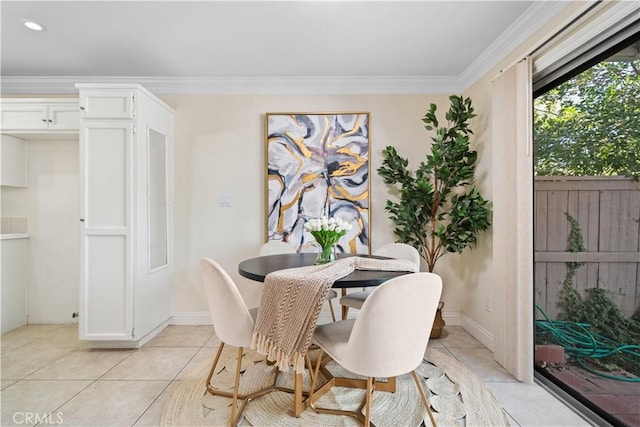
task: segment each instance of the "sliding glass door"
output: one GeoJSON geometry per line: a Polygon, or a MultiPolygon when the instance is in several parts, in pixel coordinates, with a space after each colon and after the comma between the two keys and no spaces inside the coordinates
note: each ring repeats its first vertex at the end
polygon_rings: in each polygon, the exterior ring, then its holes
{"type": "Polygon", "coordinates": [[[640,426],[640,246],[640,42],[635,41],[597,62],[570,73],[571,77],[538,94],[534,101],[535,193],[535,360],[536,371],[613,425],[640,426]]]}

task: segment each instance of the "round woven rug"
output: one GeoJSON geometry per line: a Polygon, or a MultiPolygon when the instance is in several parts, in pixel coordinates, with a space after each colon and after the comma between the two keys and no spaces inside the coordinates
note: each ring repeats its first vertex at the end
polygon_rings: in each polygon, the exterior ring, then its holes
{"type": "MultiPolygon", "coordinates": [[[[429,349],[423,362],[417,371],[428,394],[428,399],[438,426],[509,426],[508,421],[498,401],[480,378],[453,358],[437,350],[429,349]]],[[[181,380],[166,404],[161,419],[161,426],[219,426],[228,425],[231,409],[231,399],[213,396],[206,392],[205,384],[208,368],[202,367],[181,380]]],[[[355,417],[315,413],[311,408],[306,410],[298,418],[292,417],[293,395],[285,392],[275,391],[250,401],[247,405],[240,425],[253,426],[347,426],[362,425],[355,417]]],[[[408,374],[397,378],[395,393],[373,392],[371,419],[373,424],[380,426],[410,426],[431,425],[412,376],[408,374]]],[[[275,367],[265,364],[264,357],[249,349],[243,356],[240,393],[248,393],[270,385],[273,381],[275,367]]],[[[316,406],[338,409],[355,410],[364,399],[364,390],[339,387],[334,387],[317,401],[316,406]]],[[[211,383],[216,387],[232,389],[237,352],[236,348],[225,348],[218,365],[219,369],[211,383]]],[[[332,361],[326,367],[336,376],[361,378],[345,370],[332,361]]],[[[293,373],[279,373],[277,385],[293,389],[293,373]]],[[[307,391],[310,387],[310,378],[305,374],[303,388],[307,391]]]]}

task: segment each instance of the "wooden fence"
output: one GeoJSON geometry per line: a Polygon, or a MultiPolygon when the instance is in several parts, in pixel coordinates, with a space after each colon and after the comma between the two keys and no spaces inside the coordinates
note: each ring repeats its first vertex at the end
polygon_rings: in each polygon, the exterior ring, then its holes
{"type": "Polygon", "coordinates": [[[567,262],[580,262],[584,263],[576,272],[574,283],[584,299],[586,288],[601,287],[628,318],[640,307],[640,182],[624,177],[559,177],[546,176],[535,178],[535,302],[554,320],[561,310],[558,306],[559,296],[567,271],[567,262]],[[579,222],[584,236],[585,252],[568,252],[568,237],[572,226],[564,213],[569,214],[579,222]]]}

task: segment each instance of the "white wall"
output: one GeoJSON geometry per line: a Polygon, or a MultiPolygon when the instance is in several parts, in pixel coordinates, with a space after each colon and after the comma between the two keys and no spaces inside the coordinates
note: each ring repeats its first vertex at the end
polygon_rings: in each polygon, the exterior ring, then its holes
{"type": "Polygon", "coordinates": [[[65,139],[44,139],[40,137],[36,139],[28,139],[28,188],[1,187],[2,205],[2,216],[27,217],[29,235],[27,256],[28,276],[27,293],[27,310],[29,323],[73,323],[72,313],[78,311],[79,285],[79,187],[78,138],[65,139]]]}
{"type": "MultiPolygon", "coordinates": [[[[242,260],[256,255],[265,238],[265,171],[264,112],[318,112],[359,111],[371,113],[371,243],[373,248],[395,240],[391,223],[383,210],[390,191],[374,171],[381,163],[381,150],[388,145],[394,145],[400,154],[409,158],[413,169],[423,160],[431,144],[430,134],[424,129],[421,119],[432,101],[437,103],[443,115],[448,107],[448,95],[269,96],[229,95],[185,95],[161,97],[175,110],[175,266],[174,305],[175,321],[179,323],[197,319],[208,321],[208,309],[200,283],[199,260],[203,255],[217,260],[238,283],[245,298],[257,305],[259,301],[261,284],[242,278],[237,274],[237,264],[242,260]],[[232,207],[218,207],[221,194],[231,195],[232,207]]],[[[444,278],[445,313],[452,319],[459,319],[468,287],[477,285],[477,274],[456,255],[448,253],[435,268],[444,278]]],[[[485,264],[490,250],[487,239],[482,239],[481,246],[473,251],[478,263],[485,264]]]]}

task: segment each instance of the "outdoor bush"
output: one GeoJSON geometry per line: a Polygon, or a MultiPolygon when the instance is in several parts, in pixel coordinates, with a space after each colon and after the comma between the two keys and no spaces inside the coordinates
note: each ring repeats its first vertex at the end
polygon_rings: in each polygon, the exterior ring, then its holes
{"type": "MultiPolygon", "coordinates": [[[[582,298],[573,283],[573,278],[577,270],[581,267],[583,263],[567,263],[567,272],[561,292],[559,305],[565,312],[560,314],[562,319],[573,322],[589,324],[591,333],[600,335],[620,345],[631,344],[638,345],[640,341],[640,322],[632,317],[627,319],[624,314],[607,295],[605,289],[599,288],[590,288],[586,290],[586,299],[582,298]]],[[[594,363],[608,370],[614,370],[620,367],[636,375],[640,375],[640,360],[621,354],[617,354],[601,359],[592,359],[594,363]]],[[[568,240],[570,252],[579,252],[584,251],[584,244],[582,231],[579,224],[568,212],[566,215],[571,227],[568,240]]]]}

